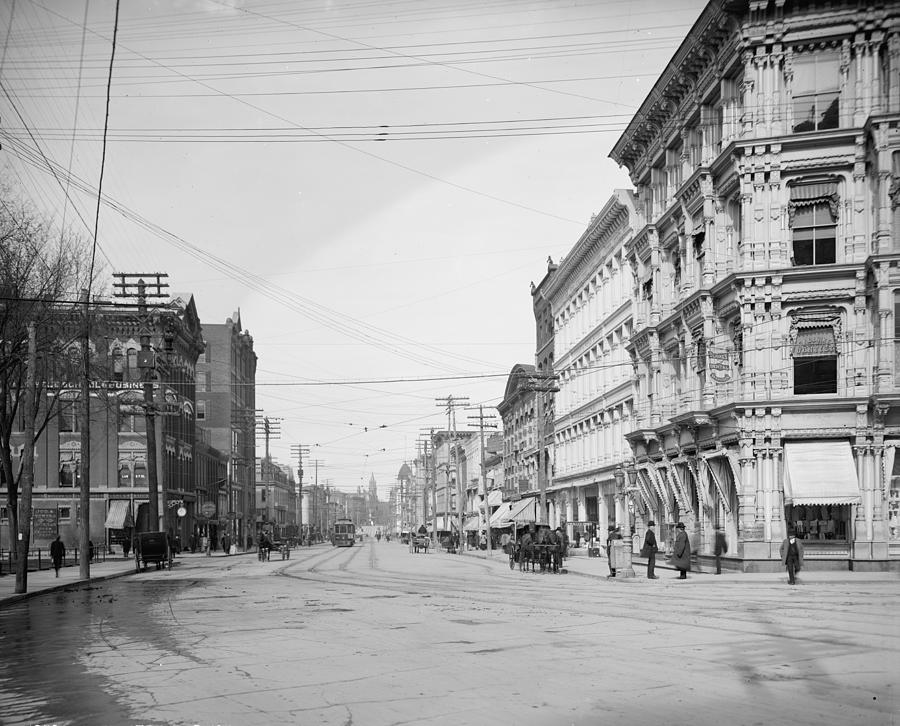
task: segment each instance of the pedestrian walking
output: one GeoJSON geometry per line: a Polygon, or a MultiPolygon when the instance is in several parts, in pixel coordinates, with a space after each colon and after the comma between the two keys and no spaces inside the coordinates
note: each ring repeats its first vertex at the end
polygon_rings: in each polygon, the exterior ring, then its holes
{"type": "Polygon", "coordinates": [[[616,575],[616,569],[613,565],[613,549],[612,542],[615,540],[621,540],[622,538],[619,527],[615,525],[609,525],[608,530],[608,534],[606,543],[608,560],[609,573],[608,578],[614,578],[616,575]]]}
{"type": "Polygon", "coordinates": [[[793,585],[796,584],[796,573],[800,571],[803,565],[804,559],[804,551],[803,546],[800,540],[796,538],[794,531],[792,529],[788,531],[788,537],[782,542],[780,550],[781,559],[783,564],[787,569],[789,584],[793,585]]]}
{"type": "Polygon", "coordinates": [[[721,574],[721,556],[727,553],[728,549],[727,540],[724,532],[720,526],[716,525],[715,528],[714,555],[715,555],[716,573],[717,575],[721,574]]]}
{"type": "Polygon", "coordinates": [[[59,576],[59,572],[66,554],[66,549],[58,534],[56,538],[50,545],[50,554],[53,566],[57,577],[59,576]]]}
{"type": "Polygon", "coordinates": [[[93,540],[89,540],[89,562],[93,562],[95,552],[94,545],[92,541],[93,540]]]}
{"type": "Polygon", "coordinates": [[[647,558],[647,579],[660,579],[655,574],[655,565],[656,553],[658,550],[658,546],[654,529],[655,525],[655,521],[651,519],[648,523],[643,545],[640,555],[647,558]]]}
{"type": "Polygon", "coordinates": [[[690,570],[691,562],[691,550],[690,543],[685,530],[685,525],[682,521],[676,524],[676,534],[671,562],[672,566],[680,572],[678,579],[687,579],[686,573],[690,570]]]}

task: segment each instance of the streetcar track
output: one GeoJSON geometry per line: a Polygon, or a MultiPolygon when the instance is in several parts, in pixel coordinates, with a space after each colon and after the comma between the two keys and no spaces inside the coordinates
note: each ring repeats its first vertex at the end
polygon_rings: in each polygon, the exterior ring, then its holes
{"type": "MultiPolygon", "coordinates": [[[[626,607],[622,607],[622,589],[615,585],[603,588],[604,583],[597,581],[597,590],[606,589],[603,600],[591,601],[600,611],[586,611],[583,606],[570,606],[565,604],[571,595],[583,595],[588,585],[581,581],[565,581],[554,575],[534,575],[543,579],[527,579],[533,575],[522,573],[522,578],[497,578],[494,591],[472,591],[470,578],[423,573],[409,574],[379,568],[370,568],[379,575],[377,581],[366,580],[363,572],[353,571],[354,579],[328,579],[324,573],[310,569],[307,574],[283,571],[278,573],[288,578],[360,589],[384,590],[409,595],[420,595],[414,586],[424,589],[438,589],[446,600],[466,603],[470,608],[476,595],[478,607],[509,606],[511,597],[524,596],[537,599],[528,606],[536,612],[555,612],[601,618],[601,623],[615,618],[660,628],[706,627],[732,633],[743,638],[765,634],[759,631],[772,623],[763,616],[764,609],[776,604],[782,612],[794,610],[807,626],[795,635],[786,632],[783,637],[797,641],[857,649],[863,646],[837,639],[830,633],[817,634],[807,628],[811,603],[794,605],[778,597],[747,604],[746,593],[730,593],[733,600],[715,603],[720,611],[738,603],[751,607],[749,614],[753,617],[740,617],[730,612],[725,615],[711,610],[708,593],[692,595],[688,589],[669,589],[656,595],[678,593],[677,618],[669,606],[665,611],[638,598],[630,599],[626,607]],[[552,596],[552,609],[542,605],[547,595],[552,596]]],[[[884,639],[893,637],[883,632],[850,627],[844,634],[848,638],[869,637],[878,639],[880,647],[887,648],[884,639]]],[[[460,560],[456,563],[496,574],[497,568],[472,560],[460,560]]],[[[857,625],[858,610],[846,611],[852,617],[847,626],[857,625]]],[[[347,562],[338,570],[345,574],[347,562]]],[[[641,595],[651,594],[645,590],[641,595]]]]}

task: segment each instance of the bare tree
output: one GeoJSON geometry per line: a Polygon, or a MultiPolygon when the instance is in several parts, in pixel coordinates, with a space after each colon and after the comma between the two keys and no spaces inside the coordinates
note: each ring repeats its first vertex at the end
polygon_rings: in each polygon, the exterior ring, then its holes
{"type": "Polygon", "coordinates": [[[89,252],[84,243],[72,235],[59,233],[29,207],[12,199],[8,191],[0,189],[0,372],[0,483],[6,487],[11,539],[16,537],[16,593],[27,592],[27,556],[31,535],[31,494],[34,477],[34,444],[56,412],[58,398],[46,396],[48,388],[61,385],[59,365],[67,357],[61,354],[78,333],[78,326],[72,326],[80,289],[87,286],[89,252]],[[21,432],[22,448],[17,467],[13,467],[13,432],[21,432]]]}

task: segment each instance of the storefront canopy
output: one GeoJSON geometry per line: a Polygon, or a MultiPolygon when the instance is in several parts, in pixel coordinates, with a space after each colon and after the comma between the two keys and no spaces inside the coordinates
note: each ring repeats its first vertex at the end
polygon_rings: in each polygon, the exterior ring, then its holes
{"type": "Polygon", "coordinates": [[[468,518],[464,523],[463,530],[468,532],[471,531],[478,531],[480,528],[480,518],[476,516],[468,518]]]}
{"type": "Polygon", "coordinates": [[[491,528],[497,529],[510,526],[511,523],[508,519],[508,515],[510,511],[511,504],[508,502],[503,502],[497,510],[491,515],[490,524],[491,528]]]}
{"type": "Polygon", "coordinates": [[[120,529],[133,526],[130,503],[128,500],[114,500],[109,502],[109,508],[107,517],[104,526],[108,529],[120,529]]]}
{"type": "Polygon", "coordinates": [[[843,441],[819,441],[815,442],[786,442],[784,446],[785,458],[784,494],[786,504],[801,505],[844,504],[857,504],[861,502],[856,469],[849,442],[843,441]]]}
{"type": "Polygon", "coordinates": [[[509,513],[506,518],[510,521],[519,524],[525,524],[536,523],[540,520],[537,515],[538,511],[538,499],[529,497],[514,503],[509,513]]]}

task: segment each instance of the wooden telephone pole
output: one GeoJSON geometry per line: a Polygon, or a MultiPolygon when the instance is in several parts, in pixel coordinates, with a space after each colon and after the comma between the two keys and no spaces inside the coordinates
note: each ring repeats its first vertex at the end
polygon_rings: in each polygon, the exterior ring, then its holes
{"type": "Polygon", "coordinates": [[[476,416],[468,416],[469,420],[476,420],[479,422],[480,442],[480,461],[482,492],[485,513],[484,517],[485,529],[487,540],[487,550],[488,556],[492,556],[492,543],[490,523],[491,515],[485,463],[485,445],[484,432],[485,428],[497,428],[497,423],[485,423],[496,417],[491,414],[485,416],[483,409],[483,405],[478,405],[477,409],[480,413],[476,416]]]}

